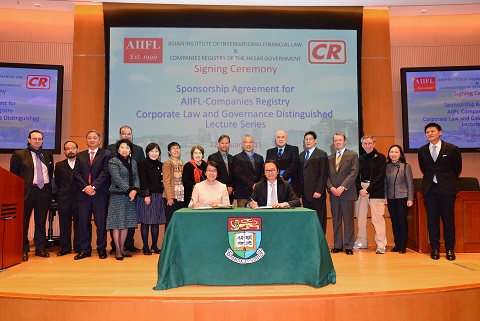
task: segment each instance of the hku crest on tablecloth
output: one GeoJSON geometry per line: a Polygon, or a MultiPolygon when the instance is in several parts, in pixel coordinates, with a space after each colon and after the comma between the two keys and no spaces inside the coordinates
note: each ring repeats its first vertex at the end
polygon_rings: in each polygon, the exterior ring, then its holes
{"type": "Polygon", "coordinates": [[[236,217],[234,218],[228,218],[227,225],[228,223],[228,236],[230,248],[226,251],[225,256],[230,260],[236,263],[245,264],[253,263],[261,259],[265,254],[262,248],[260,248],[262,229],[262,218],[254,217],[236,217]]]}

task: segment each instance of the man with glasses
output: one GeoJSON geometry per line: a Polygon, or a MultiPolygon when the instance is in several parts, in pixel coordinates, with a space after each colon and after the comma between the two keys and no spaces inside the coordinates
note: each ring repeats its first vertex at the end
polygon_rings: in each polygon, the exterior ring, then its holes
{"type": "Polygon", "coordinates": [[[275,143],[276,147],[267,150],[266,156],[265,160],[276,160],[278,163],[280,172],[280,176],[291,183],[292,187],[297,195],[301,195],[302,190],[300,181],[299,176],[299,151],[298,147],[287,144],[288,140],[287,133],[283,130],[278,130],[275,136],[275,143]]]}
{"type": "Polygon", "coordinates": [[[77,199],[78,187],[74,179],[74,169],[76,160],[76,156],[78,152],[78,146],[76,142],[72,141],[68,141],[64,143],[64,153],[67,158],[57,163],[55,167],[55,182],[58,190],[57,199],[59,217],[60,237],[60,243],[61,249],[57,254],[57,256],[62,256],[71,253],[72,249],[72,241],[71,237],[72,231],[72,218],[73,220],[73,228],[74,232],[73,242],[75,252],[80,252],[79,219],[77,199]]]}
{"type": "Polygon", "coordinates": [[[301,206],[300,200],[289,183],[280,177],[280,172],[278,163],[274,160],[267,160],[264,165],[264,172],[265,178],[256,184],[248,203],[246,207],[255,208],[259,206],[266,206],[274,208],[284,208],[297,207],[301,206]]]}
{"type": "Polygon", "coordinates": [[[32,209],[34,213],[35,231],[34,235],[35,255],[42,257],[49,257],[49,253],[46,250],[47,243],[45,227],[48,209],[51,201],[52,188],[51,183],[53,177],[54,167],[53,155],[49,152],[42,149],[44,136],[42,132],[38,130],[32,130],[29,134],[27,148],[14,152],[10,161],[10,172],[24,179],[24,215],[23,238],[23,261],[28,261],[28,253],[30,248],[28,237],[28,231],[32,209]]]}

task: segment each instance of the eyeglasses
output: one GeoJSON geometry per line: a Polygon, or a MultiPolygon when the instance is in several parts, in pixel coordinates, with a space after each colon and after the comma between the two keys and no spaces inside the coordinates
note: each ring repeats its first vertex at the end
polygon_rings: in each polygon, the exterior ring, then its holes
{"type": "Polygon", "coordinates": [[[278,171],[274,169],[269,169],[271,170],[265,170],[266,173],[272,173],[278,171]]]}
{"type": "Polygon", "coordinates": [[[209,169],[205,171],[215,173],[217,172],[216,168],[215,170],[209,169]]]}

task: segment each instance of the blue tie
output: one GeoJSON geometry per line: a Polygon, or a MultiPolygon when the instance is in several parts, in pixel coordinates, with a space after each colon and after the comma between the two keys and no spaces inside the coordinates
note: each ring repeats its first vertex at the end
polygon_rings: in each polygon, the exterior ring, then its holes
{"type": "Polygon", "coordinates": [[[309,153],[310,153],[308,149],[306,152],[306,154],[304,162],[304,167],[305,167],[309,158],[309,153]]]}

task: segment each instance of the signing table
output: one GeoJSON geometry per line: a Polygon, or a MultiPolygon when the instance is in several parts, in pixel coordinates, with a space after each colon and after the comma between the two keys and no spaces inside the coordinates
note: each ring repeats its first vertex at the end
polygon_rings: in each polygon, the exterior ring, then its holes
{"type": "Polygon", "coordinates": [[[158,281],[155,290],[163,290],[191,284],[212,285],[279,284],[303,284],[320,287],[336,282],[336,276],[328,246],[315,211],[303,208],[287,209],[262,209],[256,210],[240,208],[224,209],[201,210],[183,209],[176,211],[166,231],[158,266],[158,281]]]}

